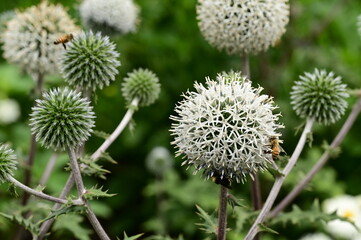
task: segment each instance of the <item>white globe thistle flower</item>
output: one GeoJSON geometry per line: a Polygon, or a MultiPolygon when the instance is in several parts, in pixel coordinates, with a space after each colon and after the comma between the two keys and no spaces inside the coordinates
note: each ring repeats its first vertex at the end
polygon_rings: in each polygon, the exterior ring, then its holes
{"type": "MultiPolygon", "coordinates": [[[[342,195],[337,197],[325,200],[323,204],[323,208],[325,212],[330,213],[336,212],[338,216],[344,217],[355,224],[359,228],[361,228],[361,210],[358,202],[356,198],[352,196],[342,195]]],[[[344,221],[337,219],[331,221],[327,223],[326,228],[327,231],[334,236],[340,238],[352,239],[356,239],[360,234],[359,230],[353,225],[349,222],[344,221]]]]}
{"type": "Polygon", "coordinates": [[[83,24],[94,31],[100,31],[108,35],[124,34],[132,32],[136,30],[138,23],[139,7],[131,0],[85,0],[80,6],[79,10],[83,24]]]}
{"type": "Polygon", "coordinates": [[[270,46],[274,46],[285,32],[285,28],[289,20],[289,9],[288,0],[265,0],[261,1],[257,0],[198,0],[197,11],[197,18],[199,27],[202,34],[210,44],[220,50],[224,50],[229,54],[255,54],[267,50],[270,46]]]}
{"type": "Polygon", "coordinates": [[[149,171],[156,175],[160,176],[162,175],[173,166],[174,160],[171,154],[167,148],[160,146],[153,148],[146,158],[146,167],[147,167],[149,171]]]}
{"type": "Polygon", "coordinates": [[[323,233],[311,233],[313,234],[308,234],[300,238],[299,240],[333,240],[330,237],[323,233]]]}
{"type": "Polygon", "coordinates": [[[55,73],[59,71],[59,58],[64,51],[63,47],[59,45],[54,45],[54,41],[62,35],[70,33],[74,34],[80,30],[70,18],[64,8],[60,4],[56,5],[50,4],[46,1],[42,1],[38,6],[33,6],[27,9],[23,12],[16,12],[16,16],[11,19],[7,24],[7,28],[2,37],[3,43],[4,56],[8,61],[18,65],[29,74],[34,77],[47,74],[55,73]]]}
{"type": "Polygon", "coordinates": [[[176,156],[183,155],[185,159],[182,165],[195,165],[195,173],[202,169],[206,179],[213,177],[229,180],[244,181],[247,175],[252,176],[255,172],[266,168],[271,158],[270,138],[274,136],[280,136],[276,129],[283,127],[277,121],[280,114],[273,114],[272,111],[276,108],[271,97],[261,94],[262,87],[253,88],[250,81],[238,73],[223,74],[217,75],[217,82],[206,77],[206,85],[195,83],[195,91],[184,94],[184,100],[177,105],[175,110],[178,115],[169,117],[175,121],[170,130],[175,139],[172,143],[178,148],[176,156]]]}
{"type": "Polygon", "coordinates": [[[9,124],[14,122],[19,118],[20,114],[20,109],[19,105],[16,100],[10,99],[2,99],[4,100],[0,100],[0,124],[9,124]]]}
{"type": "Polygon", "coordinates": [[[316,121],[322,124],[328,125],[337,122],[343,115],[348,105],[345,99],[349,96],[346,85],[342,83],[340,76],[335,76],[333,72],[327,72],[324,70],[315,69],[314,73],[305,72],[304,76],[300,76],[300,80],[295,82],[294,86],[292,87],[291,98],[291,103],[297,115],[303,118],[315,118],[316,121]]]}

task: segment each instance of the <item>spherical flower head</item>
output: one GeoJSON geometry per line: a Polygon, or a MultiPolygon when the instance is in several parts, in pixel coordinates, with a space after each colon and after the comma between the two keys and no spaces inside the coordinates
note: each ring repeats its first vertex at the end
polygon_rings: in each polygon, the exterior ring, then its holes
{"type": "Polygon", "coordinates": [[[299,240],[333,240],[330,237],[323,233],[311,233],[313,234],[308,234],[300,238],[299,240]]]}
{"type": "Polygon", "coordinates": [[[38,141],[47,148],[52,148],[56,150],[62,150],[76,147],[86,141],[90,135],[94,126],[94,112],[86,99],[81,97],[81,94],[67,88],[62,89],[57,88],[43,94],[43,98],[36,100],[36,104],[32,109],[30,124],[32,134],[35,134],[37,142],[38,141]]]}
{"type": "Polygon", "coordinates": [[[158,77],[151,71],[147,69],[140,68],[133,71],[128,74],[124,81],[122,85],[122,90],[123,96],[129,105],[133,99],[137,98],[139,101],[139,106],[147,106],[155,102],[159,96],[160,90],[160,85],[158,77]]]}
{"type": "Polygon", "coordinates": [[[356,237],[361,237],[361,232],[357,228],[361,228],[361,210],[358,203],[357,199],[355,197],[347,195],[342,195],[326,200],[323,204],[323,208],[324,212],[328,213],[332,213],[337,212],[335,213],[339,216],[347,219],[351,222],[344,221],[338,219],[330,221],[326,224],[326,229],[329,233],[338,238],[347,239],[356,239],[356,237]],[[356,227],[352,224],[350,222],[355,223],[356,227]]]}
{"type": "Polygon", "coordinates": [[[0,38],[1,36],[2,35],[6,28],[7,22],[12,19],[15,15],[15,11],[11,10],[9,11],[7,11],[0,13],[0,38]]]}
{"type": "Polygon", "coordinates": [[[2,39],[3,43],[4,56],[8,61],[16,64],[32,76],[37,76],[59,72],[59,58],[64,51],[62,45],[54,45],[54,41],[62,35],[71,33],[73,34],[77,33],[79,29],[70,18],[64,8],[60,4],[56,5],[50,4],[46,1],[41,1],[40,5],[31,7],[22,12],[16,12],[16,16],[11,19],[7,24],[7,28],[3,34],[2,39]]]}
{"type": "Polygon", "coordinates": [[[265,169],[271,159],[270,138],[274,136],[281,136],[276,130],[282,126],[276,122],[280,116],[272,112],[275,108],[272,98],[261,93],[262,87],[253,88],[250,81],[237,72],[219,74],[216,81],[206,78],[206,86],[195,82],[195,92],[188,92],[184,95],[184,99],[174,108],[178,116],[169,117],[176,122],[172,124],[171,133],[175,139],[172,143],[178,148],[177,155],[183,155],[186,160],[181,164],[195,165],[195,173],[202,169],[207,179],[214,176],[243,182],[247,175],[251,176],[259,170],[265,169]]]}
{"type": "Polygon", "coordinates": [[[229,54],[256,54],[260,52],[265,51],[272,45],[273,46],[277,43],[286,30],[285,28],[289,20],[289,9],[288,0],[198,0],[197,11],[197,15],[198,25],[202,34],[210,44],[220,50],[224,50],[229,54]]]}
{"type": "Polygon", "coordinates": [[[10,99],[3,99],[5,100],[0,100],[0,124],[9,124],[14,122],[19,118],[20,114],[20,108],[18,102],[14,100],[10,99]]]}
{"type": "Polygon", "coordinates": [[[13,173],[17,168],[17,164],[16,157],[13,150],[8,147],[7,145],[1,144],[0,145],[0,182],[2,183],[6,181],[9,176],[13,176],[14,175],[13,173]]]}
{"type": "Polygon", "coordinates": [[[89,89],[93,91],[99,88],[101,89],[105,86],[109,86],[110,82],[115,80],[115,76],[118,72],[117,67],[120,66],[120,62],[116,59],[119,57],[119,53],[115,50],[116,48],[115,44],[109,41],[108,36],[102,36],[100,32],[95,34],[91,31],[87,32],[83,32],[68,44],[67,50],[61,60],[61,72],[66,82],[71,86],[75,88],[79,87],[84,90],[89,89]]]}
{"type": "Polygon", "coordinates": [[[333,72],[328,73],[324,70],[315,69],[314,73],[305,72],[304,76],[300,76],[300,80],[295,82],[295,84],[292,88],[291,97],[291,103],[297,115],[303,118],[315,118],[316,121],[322,124],[328,125],[337,121],[342,117],[348,104],[345,99],[349,96],[346,90],[346,85],[341,83],[341,77],[335,76],[333,72]]]}
{"type": "Polygon", "coordinates": [[[164,147],[159,146],[154,148],[153,148],[146,158],[146,165],[149,171],[155,174],[156,175],[161,176],[168,170],[173,167],[174,160],[168,149],[164,147]]]}
{"type": "Polygon", "coordinates": [[[100,31],[108,35],[116,35],[129,33],[135,31],[139,22],[138,17],[139,13],[139,9],[137,5],[131,0],[86,0],[79,6],[80,14],[83,24],[94,31],[100,31]]]}

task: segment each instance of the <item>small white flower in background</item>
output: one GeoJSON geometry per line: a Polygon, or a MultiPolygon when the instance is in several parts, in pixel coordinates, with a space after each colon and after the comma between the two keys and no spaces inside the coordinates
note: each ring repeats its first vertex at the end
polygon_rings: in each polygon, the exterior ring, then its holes
{"type": "Polygon", "coordinates": [[[197,11],[197,18],[199,27],[202,34],[210,44],[220,50],[224,50],[229,54],[241,54],[248,53],[255,54],[267,50],[270,46],[274,46],[279,40],[286,30],[286,26],[289,20],[289,6],[287,0],[205,0],[198,0],[197,11]]]}
{"type": "Polygon", "coordinates": [[[20,108],[18,102],[14,100],[10,99],[2,99],[4,100],[0,100],[0,124],[9,124],[14,122],[19,118],[20,114],[20,108]]]}
{"type": "Polygon", "coordinates": [[[359,15],[357,19],[357,22],[358,32],[361,38],[361,15],[359,15]]]}
{"type": "Polygon", "coordinates": [[[164,147],[159,146],[154,148],[153,148],[151,152],[148,155],[146,159],[146,165],[149,171],[155,174],[156,175],[162,175],[173,166],[174,160],[168,149],[164,147]]]}
{"type": "Polygon", "coordinates": [[[330,237],[323,233],[311,233],[313,234],[308,234],[300,238],[299,240],[333,240],[330,237]]]}
{"type": "MultiPolygon", "coordinates": [[[[337,196],[337,197],[325,200],[323,204],[323,208],[325,212],[330,213],[336,212],[337,215],[346,218],[350,221],[354,223],[358,228],[361,228],[361,209],[358,201],[356,197],[345,195],[337,196]]],[[[327,223],[326,230],[335,237],[344,238],[352,240],[361,239],[361,234],[358,229],[355,228],[351,223],[336,219],[338,220],[333,220],[327,223]]]]}
{"type": "Polygon", "coordinates": [[[206,78],[206,84],[194,83],[195,91],[184,94],[184,100],[177,105],[175,110],[178,115],[169,117],[174,121],[170,130],[175,140],[171,143],[177,147],[177,156],[183,155],[185,159],[183,165],[195,166],[195,173],[202,170],[206,179],[214,176],[229,180],[244,181],[247,176],[251,176],[258,171],[266,168],[271,158],[270,147],[270,137],[281,135],[276,131],[283,126],[277,123],[279,115],[272,112],[276,107],[271,97],[261,94],[262,87],[253,88],[250,81],[238,72],[218,74],[216,81],[206,78]]]}
{"type": "Polygon", "coordinates": [[[100,31],[104,34],[108,35],[123,34],[136,31],[137,26],[139,22],[138,16],[139,14],[139,7],[131,0],[85,0],[80,6],[79,10],[82,21],[86,27],[90,28],[94,31],[100,31]]]}

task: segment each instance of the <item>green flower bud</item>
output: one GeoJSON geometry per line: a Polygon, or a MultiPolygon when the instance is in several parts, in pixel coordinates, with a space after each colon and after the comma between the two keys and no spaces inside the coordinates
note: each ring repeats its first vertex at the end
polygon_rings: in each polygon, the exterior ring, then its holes
{"type": "Polygon", "coordinates": [[[0,182],[4,182],[7,181],[8,176],[12,176],[14,175],[13,171],[17,169],[17,164],[16,157],[13,150],[11,149],[7,146],[3,144],[0,144],[0,182]]]}

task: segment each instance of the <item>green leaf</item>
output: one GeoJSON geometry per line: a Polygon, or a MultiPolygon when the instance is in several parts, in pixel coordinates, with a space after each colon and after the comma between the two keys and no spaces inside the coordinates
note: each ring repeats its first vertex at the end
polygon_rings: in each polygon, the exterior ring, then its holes
{"type": "Polygon", "coordinates": [[[106,169],[104,169],[101,165],[97,164],[94,160],[89,157],[91,156],[85,155],[80,160],[80,162],[86,166],[81,169],[81,170],[83,174],[90,176],[95,176],[104,179],[106,179],[105,174],[110,173],[110,171],[106,169]]]}
{"type": "Polygon", "coordinates": [[[112,197],[116,195],[117,194],[108,194],[107,191],[109,190],[104,191],[103,192],[102,187],[98,188],[95,186],[87,190],[86,193],[83,195],[86,199],[91,200],[95,198],[98,199],[100,197],[112,197]]]}
{"type": "Polygon", "coordinates": [[[90,240],[90,235],[92,232],[92,230],[86,228],[81,225],[83,221],[83,217],[72,213],[58,217],[54,225],[53,229],[56,231],[62,231],[66,230],[72,233],[72,234],[76,239],[83,240],[90,240]]]}
{"type": "Polygon", "coordinates": [[[207,233],[212,233],[216,234],[218,226],[218,222],[216,217],[210,215],[200,207],[201,206],[196,205],[197,211],[198,209],[197,215],[199,215],[204,222],[202,223],[197,223],[196,225],[200,226],[200,229],[205,231],[207,233]]]}
{"type": "Polygon", "coordinates": [[[31,221],[32,219],[32,217],[30,217],[26,219],[20,215],[9,215],[2,212],[0,212],[0,216],[1,216],[9,220],[17,223],[22,226],[26,229],[31,233],[33,237],[36,236],[40,233],[40,230],[39,225],[31,221]]]}
{"type": "Polygon", "coordinates": [[[118,163],[109,155],[110,154],[106,152],[102,152],[99,159],[102,160],[104,160],[111,163],[116,164],[118,163]]]}
{"type": "Polygon", "coordinates": [[[85,207],[84,206],[68,205],[64,205],[63,207],[57,210],[53,211],[52,212],[48,217],[40,221],[39,220],[39,225],[40,224],[50,219],[59,217],[61,215],[72,213],[82,213],[85,211],[85,207]]]}
{"type": "Polygon", "coordinates": [[[103,131],[94,130],[93,132],[93,136],[94,135],[100,138],[106,139],[111,135],[103,131]]]}
{"type": "Polygon", "coordinates": [[[183,236],[181,235],[176,239],[174,239],[168,236],[154,235],[156,236],[151,236],[146,238],[145,240],[184,240],[183,236]]]}
{"type": "Polygon", "coordinates": [[[141,237],[144,233],[139,234],[134,236],[128,237],[126,233],[124,231],[124,240],[135,240],[141,237]]]}
{"type": "Polygon", "coordinates": [[[232,207],[233,210],[236,207],[244,207],[246,206],[241,204],[241,199],[237,199],[234,195],[230,194],[228,194],[227,200],[228,204],[232,207]]]}
{"type": "Polygon", "coordinates": [[[259,224],[258,226],[260,231],[262,232],[266,232],[274,234],[278,234],[279,233],[274,230],[268,227],[263,224],[259,224]]]}
{"type": "Polygon", "coordinates": [[[284,175],[280,170],[276,169],[275,168],[271,166],[272,167],[267,168],[268,171],[275,179],[279,177],[284,176],[284,175]]]}

